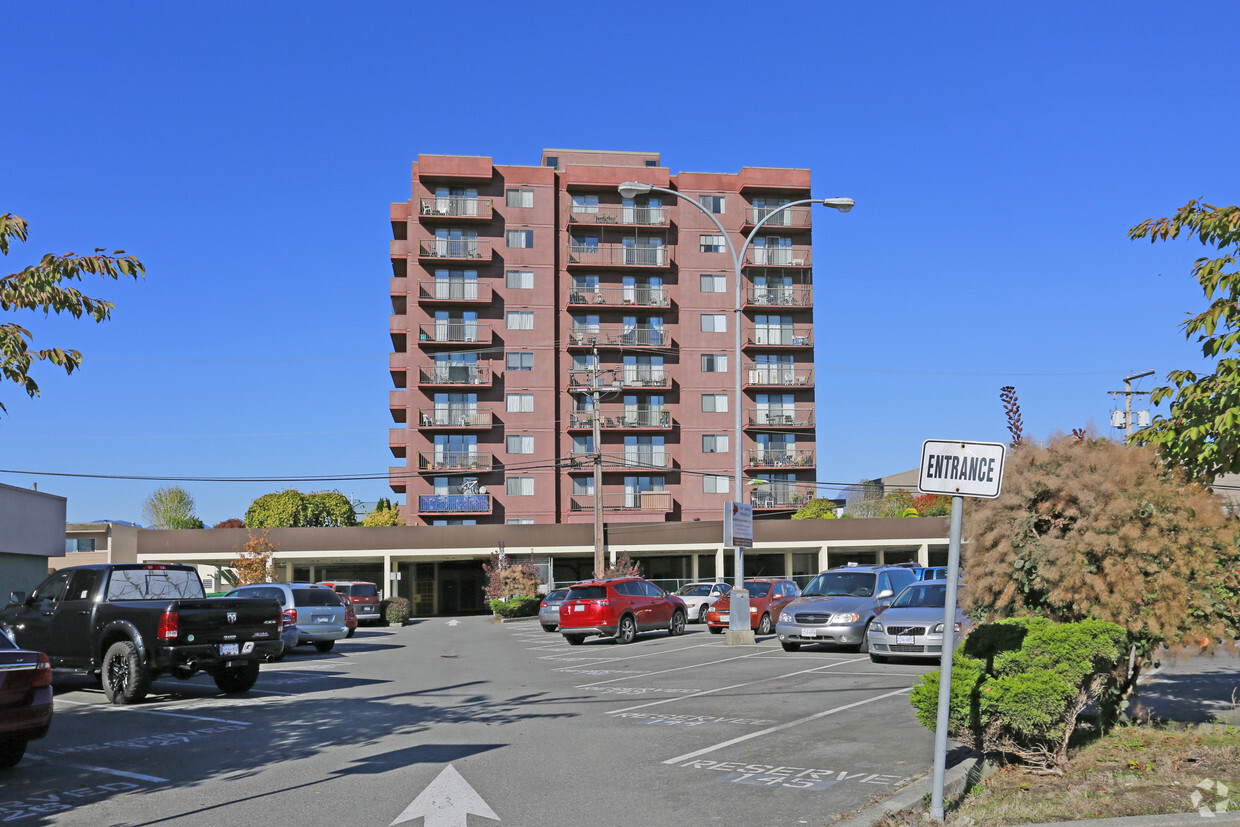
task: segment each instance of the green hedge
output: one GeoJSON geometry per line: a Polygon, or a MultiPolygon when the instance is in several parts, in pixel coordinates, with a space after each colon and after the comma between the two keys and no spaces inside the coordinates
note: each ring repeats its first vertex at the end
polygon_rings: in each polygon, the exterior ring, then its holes
{"type": "MultiPolygon", "coordinates": [[[[1019,759],[1054,772],[1066,764],[1068,744],[1080,712],[1093,700],[1104,706],[1115,702],[1114,689],[1122,679],[1129,642],[1126,631],[1116,624],[1093,620],[1061,624],[1038,618],[1005,620],[977,627],[966,639],[953,660],[948,735],[987,754],[1019,759]]],[[[940,672],[924,675],[910,697],[919,721],[932,731],[936,727],[940,672]]],[[[1106,720],[1115,710],[1103,709],[1106,720]]]]}
{"type": "Polygon", "coordinates": [[[510,600],[493,599],[490,604],[494,614],[506,618],[531,617],[538,614],[541,598],[537,597],[516,597],[510,600]]]}

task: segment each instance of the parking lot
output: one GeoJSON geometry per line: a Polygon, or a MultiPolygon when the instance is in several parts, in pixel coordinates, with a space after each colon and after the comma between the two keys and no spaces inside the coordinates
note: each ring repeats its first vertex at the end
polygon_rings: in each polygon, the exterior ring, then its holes
{"type": "Polygon", "coordinates": [[[327,654],[302,646],[279,663],[265,664],[255,690],[240,696],[222,697],[208,678],[159,680],[145,704],[111,707],[98,687],[84,677],[57,677],[56,711],[50,736],[31,744],[26,759],[3,777],[0,823],[47,824],[335,823],[352,825],[433,824],[647,824],[671,818],[689,824],[826,825],[930,767],[934,736],[915,721],[907,696],[918,676],[934,666],[911,662],[872,664],[866,655],[811,647],[786,654],[772,635],[751,646],[729,646],[697,624],[679,638],[647,633],[625,647],[600,638],[572,647],[534,622],[495,624],[489,618],[429,619],[401,628],[363,629],[327,654]]]}

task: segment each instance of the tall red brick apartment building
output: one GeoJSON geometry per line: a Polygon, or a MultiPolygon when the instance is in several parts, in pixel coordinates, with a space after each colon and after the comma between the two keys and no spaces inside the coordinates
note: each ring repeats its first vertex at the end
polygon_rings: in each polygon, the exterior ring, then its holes
{"type": "Polygon", "coordinates": [[[590,522],[598,495],[608,522],[719,520],[725,503],[738,498],[732,487],[734,451],[742,451],[745,482],[740,496],[760,513],[793,510],[812,495],[815,473],[811,218],[809,206],[791,208],[763,227],[745,256],[742,311],[742,399],[734,397],[735,295],[732,260],[715,225],[691,202],[659,194],[623,199],[616,188],[627,180],[673,189],[705,204],[726,227],[737,250],[757,222],[781,204],[811,196],[809,170],[744,167],[739,173],[669,173],[655,153],[547,149],[539,166],[494,165],[488,157],[421,155],[413,166],[411,199],[391,206],[391,413],[390,450],[400,463],[388,471],[391,489],[408,497],[404,512],[421,524],[545,523],[590,522]],[[742,405],[744,439],[734,444],[734,411],[742,405]],[[595,453],[602,454],[602,491],[593,490],[595,453]],[[596,414],[602,439],[596,447],[591,434],[596,414]]]}

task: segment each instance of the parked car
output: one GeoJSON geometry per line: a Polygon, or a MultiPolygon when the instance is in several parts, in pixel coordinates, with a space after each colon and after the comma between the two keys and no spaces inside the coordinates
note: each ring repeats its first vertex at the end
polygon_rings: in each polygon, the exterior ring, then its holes
{"type": "Polygon", "coordinates": [[[334,590],[339,594],[346,595],[351,599],[359,623],[372,624],[382,624],[384,620],[381,610],[381,594],[376,584],[368,581],[335,580],[333,581],[323,581],[318,584],[334,590]]]}
{"type": "Polygon", "coordinates": [[[335,641],[348,637],[347,610],[341,597],[330,588],[308,583],[266,583],[241,586],[228,593],[228,597],[277,600],[283,610],[286,624],[291,621],[298,629],[297,645],[312,643],[319,652],[327,652],[333,648],[335,641]]]}
{"type": "Polygon", "coordinates": [[[611,579],[583,581],[571,587],[560,610],[559,629],[570,645],[580,645],[589,636],[612,636],[619,645],[632,642],[638,633],[655,630],[666,630],[672,636],[683,634],[687,621],[687,609],[681,598],[671,595],[654,584],[640,578],[628,577],[611,579]]]}
{"type": "Polygon", "coordinates": [[[47,654],[22,649],[4,632],[0,631],[0,769],[12,768],[22,759],[28,741],[44,737],[48,733],[53,713],[52,668],[47,654]]]}
{"type": "MultiPolygon", "coordinates": [[[[765,635],[770,634],[775,619],[786,605],[800,594],[800,590],[794,581],[782,579],[745,580],[745,588],[749,595],[750,628],[758,634],[765,635]]],[[[730,594],[718,600],[707,611],[705,620],[711,633],[718,634],[729,628],[730,622],[730,594]]]]}
{"type": "Polygon", "coordinates": [[[707,610],[718,600],[729,592],[733,586],[722,582],[699,582],[685,585],[674,593],[683,600],[686,606],[689,620],[705,623],[707,610]]]}
{"type": "Polygon", "coordinates": [[[940,567],[929,567],[916,569],[918,579],[923,581],[930,580],[945,580],[947,576],[947,566],[940,567]]]}
{"type": "Polygon", "coordinates": [[[337,593],[345,605],[346,611],[346,626],[348,631],[346,637],[351,639],[354,635],[359,622],[351,597],[337,593]]]}
{"type": "Polygon", "coordinates": [[[784,651],[796,651],[804,644],[823,643],[853,647],[858,651],[868,651],[868,628],[878,609],[888,604],[895,595],[916,580],[916,572],[905,566],[850,565],[821,572],[806,586],[801,595],[783,608],[776,625],[776,632],[784,651]]]}
{"type": "Polygon", "coordinates": [[[560,619],[560,607],[564,602],[569,590],[564,588],[552,591],[545,595],[540,603],[539,620],[544,632],[554,632],[558,630],[560,619]]]}
{"type": "MultiPolygon", "coordinates": [[[[946,598],[946,580],[927,580],[908,585],[870,624],[868,651],[872,662],[885,663],[890,656],[941,659],[942,652],[946,598]]],[[[954,631],[955,645],[959,645],[971,622],[957,607],[954,631]]]]}

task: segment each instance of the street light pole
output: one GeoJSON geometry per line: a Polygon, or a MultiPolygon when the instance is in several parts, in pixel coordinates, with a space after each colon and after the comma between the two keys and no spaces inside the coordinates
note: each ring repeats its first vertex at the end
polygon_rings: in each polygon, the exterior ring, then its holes
{"type": "MultiPolygon", "coordinates": [[[[742,459],[743,415],[741,403],[742,385],[741,357],[742,353],[743,288],[742,283],[743,258],[759,230],[774,217],[793,207],[812,204],[821,204],[846,213],[856,204],[852,198],[802,199],[777,207],[757,221],[738,253],[727,230],[711,211],[696,199],[672,189],[636,182],[624,182],[617,187],[623,199],[654,192],[662,193],[690,202],[713,223],[722,235],[732,260],[735,283],[735,299],[734,318],[735,332],[733,354],[735,376],[733,402],[735,407],[733,445],[734,461],[732,487],[737,502],[743,502],[743,466],[742,459]]],[[[725,644],[752,644],[755,640],[750,619],[748,592],[744,589],[744,572],[743,549],[734,545],[734,588],[729,594],[729,625],[725,644]]]]}

